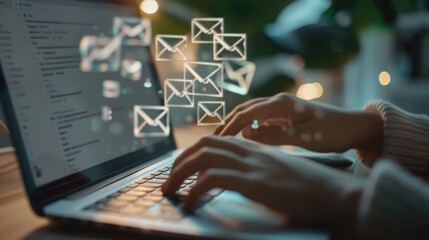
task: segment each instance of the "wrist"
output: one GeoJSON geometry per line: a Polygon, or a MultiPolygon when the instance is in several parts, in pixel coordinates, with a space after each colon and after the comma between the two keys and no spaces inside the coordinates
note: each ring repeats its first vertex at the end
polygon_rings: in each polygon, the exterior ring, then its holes
{"type": "Polygon", "coordinates": [[[355,122],[359,123],[355,126],[355,140],[353,144],[353,148],[366,153],[373,156],[381,156],[383,149],[384,134],[383,133],[383,119],[379,113],[369,112],[360,112],[352,114],[354,118],[356,118],[355,122]]]}

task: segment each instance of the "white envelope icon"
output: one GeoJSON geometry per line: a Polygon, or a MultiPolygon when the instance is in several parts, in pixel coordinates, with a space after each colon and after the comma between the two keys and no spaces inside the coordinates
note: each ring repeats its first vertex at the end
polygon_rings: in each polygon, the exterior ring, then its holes
{"type": "Polygon", "coordinates": [[[194,95],[200,96],[217,97],[223,97],[223,90],[222,86],[223,80],[223,65],[217,63],[195,62],[186,62],[184,65],[184,79],[189,79],[193,81],[194,85],[194,95]]]}
{"type": "Polygon", "coordinates": [[[193,19],[192,20],[192,30],[191,28],[192,36],[192,43],[198,43],[202,44],[205,43],[213,43],[213,40],[214,34],[219,34],[223,33],[224,29],[223,22],[223,18],[195,18],[193,19]]]}
{"type": "Polygon", "coordinates": [[[151,42],[151,24],[150,20],[146,19],[139,18],[133,17],[115,17],[113,25],[113,32],[114,36],[118,36],[122,38],[122,42],[124,45],[135,46],[149,46],[151,42]]]}
{"type": "Polygon", "coordinates": [[[120,83],[116,81],[112,80],[105,80],[103,83],[103,96],[107,98],[118,98],[120,95],[121,88],[120,87],[120,83]]]}
{"type": "Polygon", "coordinates": [[[250,88],[256,70],[256,66],[253,62],[233,61],[225,61],[224,66],[227,78],[225,80],[223,84],[223,88],[228,91],[241,95],[246,95],[250,88]]]}
{"type": "Polygon", "coordinates": [[[187,61],[187,36],[183,35],[156,35],[156,61],[187,61]]]}
{"type": "Polygon", "coordinates": [[[120,66],[121,44],[121,38],[119,37],[111,38],[107,37],[89,36],[84,36],[81,40],[80,44],[81,62],[80,68],[84,72],[97,72],[118,71],[120,66]]]}
{"type": "Polygon", "coordinates": [[[247,57],[247,53],[246,34],[215,34],[214,38],[213,49],[214,60],[218,61],[229,60],[236,60],[245,61],[247,57]]]}
{"type": "Polygon", "coordinates": [[[172,79],[167,79],[164,84],[164,92],[165,106],[170,107],[179,107],[190,108],[194,107],[194,85],[192,80],[172,79]]]}
{"type": "Polygon", "coordinates": [[[225,102],[223,101],[200,101],[202,102],[198,102],[198,124],[199,126],[220,125],[224,125],[225,123],[224,119],[225,117],[225,102]]]}
{"type": "Polygon", "coordinates": [[[165,137],[170,134],[169,115],[169,111],[167,107],[163,106],[134,106],[134,136],[138,138],[147,137],[165,137]]]}
{"type": "Polygon", "coordinates": [[[142,64],[140,61],[131,59],[123,59],[122,62],[121,76],[125,78],[128,78],[134,81],[136,81],[140,80],[142,71],[142,64]]]}

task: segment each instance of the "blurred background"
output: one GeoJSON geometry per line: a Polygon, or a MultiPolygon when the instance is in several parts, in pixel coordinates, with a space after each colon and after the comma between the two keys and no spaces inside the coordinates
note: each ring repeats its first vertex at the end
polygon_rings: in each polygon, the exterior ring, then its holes
{"type": "MultiPolygon", "coordinates": [[[[319,101],[353,109],[360,109],[369,101],[376,99],[385,99],[413,112],[429,114],[429,1],[425,0],[300,0],[296,1],[220,0],[144,0],[141,4],[141,15],[152,19],[154,34],[186,34],[190,36],[190,24],[193,17],[224,17],[225,33],[247,33],[248,41],[248,61],[256,62],[257,70],[250,90],[246,97],[227,92],[224,97],[229,111],[238,104],[251,98],[269,96],[285,91],[304,99],[319,101]],[[154,4],[158,9],[153,13],[154,8],[154,4]]],[[[202,45],[196,46],[189,43],[189,52],[191,56],[203,61],[209,59],[212,53],[202,45]]],[[[171,63],[157,63],[162,80],[171,76],[171,63]]],[[[187,119],[180,116],[182,112],[173,115],[181,119],[187,119]]]]}
{"type": "MultiPolygon", "coordinates": [[[[135,0],[142,16],[152,20],[153,37],[157,34],[170,34],[191,35],[191,20],[195,17],[219,17],[224,18],[225,33],[247,33],[247,41],[248,61],[256,63],[256,72],[249,93],[244,96],[227,91],[224,95],[228,112],[238,104],[255,97],[271,96],[285,91],[304,99],[323,102],[351,109],[360,109],[371,99],[385,99],[411,112],[429,114],[429,0],[287,0],[266,1],[254,0],[135,0]]],[[[183,77],[182,62],[156,62],[161,80],[183,77]]],[[[210,61],[213,53],[210,45],[193,44],[188,41],[188,52],[191,60],[210,61]]],[[[173,122],[178,126],[195,123],[195,109],[172,109],[173,122]]],[[[2,137],[0,146],[8,144],[6,139],[2,137]]]]}

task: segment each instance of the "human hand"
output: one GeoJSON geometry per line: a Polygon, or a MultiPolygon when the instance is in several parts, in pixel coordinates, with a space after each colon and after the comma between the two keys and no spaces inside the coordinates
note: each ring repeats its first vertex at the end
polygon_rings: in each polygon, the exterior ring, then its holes
{"type": "Polygon", "coordinates": [[[383,136],[383,122],[379,114],[359,111],[347,111],[319,103],[302,100],[285,93],[282,93],[270,98],[260,98],[249,101],[237,107],[225,119],[226,125],[220,126],[215,130],[214,134],[222,136],[231,135],[235,135],[242,131],[243,137],[263,143],[274,145],[295,145],[311,150],[321,152],[342,152],[353,148],[378,153],[382,152],[383,136]]]}
{"type": "Polygon", "coordinates": [[[363,188],[364,180],[356,178],[351,175],[308,160],[289,155],[278,148],[265,145],[244,139],[239,139],[235,137],[228,137],[210,136],[202,139],[196,144],[182,153],[177,159],[168,179],[162,187],[162,191],[168,195],[174,194],[184,180],[189,176],[197,172],[205,172],[196,182],[185,201],[185,209],[192,210],[195,206],[199,197],[214,188],[220,188],[235,191],[250,199],[265,205],[278,212],[286,215],[291,219],[310,223],[331,224],[348,220],[349,224],[353,220],[360,194],[363,188]]]}

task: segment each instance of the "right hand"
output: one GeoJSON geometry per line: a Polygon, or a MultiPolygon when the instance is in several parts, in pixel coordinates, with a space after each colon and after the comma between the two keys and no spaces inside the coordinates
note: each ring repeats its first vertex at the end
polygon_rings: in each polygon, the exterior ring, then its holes
{"type": "Polygon", "coordinates": [[[269,98],[260,98],[249,101],[238,106],[225,119],[226,125],[218,127],[213,134],[222,136],[231,135],[235,135],[242,131],[242,136],[248,139],[267,144],[276,145],[293,145],[302,147],[313,151],[322,152],[342,152],[354,148],[375,153],[380,153],[382,149],[383,139],[383,122],[380,115],[376,113],[357,111],[347,111],[319,103],[302,100],[285,93],[281,93],[269,98]],[[258,128],[252,127],[256,119],[259,124],[258,128]]]}

